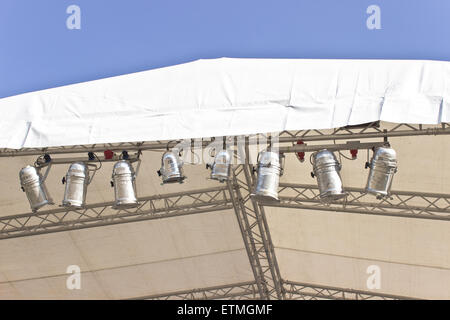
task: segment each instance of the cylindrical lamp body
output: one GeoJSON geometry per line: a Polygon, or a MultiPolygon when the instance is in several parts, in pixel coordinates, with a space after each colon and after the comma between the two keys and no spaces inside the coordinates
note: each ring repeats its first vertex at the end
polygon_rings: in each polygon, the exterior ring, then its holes
{"type": "Polygon", "coordinates": [[[134,170],[132,166],[129,161],[125,160],[120,160],[114,165],[112,177],[113,181],[115,198],[115,203],[114,208],[118,209],[125,208],[135,207],[139,204],[136,196],[136,184],[135,180],[136,178],[134,170]]]}
{"type": "Polygon", "coordinates": [[[175,153],[171,151],[168,151],[163,154],[161,168],[158,173],[162,176],[163,184],[168,183],[183,182],[184,178],[182,167],[183,163],[175,153]]]}
{"type": "Polygon", "coordinates": [[[231,162],[232,158],[230,152],[226,150],[221,150],[215,157],[213,165],[211,167],[211,179],[217,180],[221,182],[223,182],[229,180],[230,174],[231,162]]]}
{"type": "Polygon", "coordinates": [[[261,151],[259,155],[257,171],[257,182],[254,193],[251,195],[259,201],[279,201],[278,194],[279,181],[281,174],[282,170],[281,166],[280,155],[277,153],[269,151],[261,151]]]}
{"type": "Polygon", "coordinates": [[[65,207],[69,207],[80,208],[84,207],[86,198],[87,191],[87,187],[89,183],[89,172],[88,168],[86,164],[82,162],[75,162],[70,165],[65,178],[65,189],[64,198],[61,204],[65,207]]]}
{"type": "Polygon", "coordinates": [[[375,195],[380,198],[384,197],[389,196],[390,191],[394,175],[397,171],[397,159],[396,152],[392,148],[386,147],[380,147],[376,148],[373,156],[369,165],[370,169],[366,186],[366,192],[375,195]]]}
{"type": "Polygon", "coordinates": [[[314,174],[317,179],[318,186],[320,194],[320,199],[324,202],[328,202],[340,199],[346,196],[346,195],[343,189],[342,181],[340,175],[341,166],[333,153],[325,149],[313,154],[313,170],[314,174]]]}
{"type": "Polygon", "coordinates": [[[51,204],[52,200],[49,194],[45,184],[39,171],[35,167],[31,166],[27,166],[22,168],[19,174],[20,182],[23,189],[27,197],[31,207],[32,211],[35,211],[47,204],[51,204]]]}

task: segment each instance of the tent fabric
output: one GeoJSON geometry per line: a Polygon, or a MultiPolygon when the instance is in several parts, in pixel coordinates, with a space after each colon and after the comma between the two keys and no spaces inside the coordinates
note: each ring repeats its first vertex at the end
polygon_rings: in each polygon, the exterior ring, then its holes
{"type": "Polygon", "coordinates": [[[29,93],[0,99],[0,107],[3,112],[0,122],[0,147],[17,149],[25,147],[45,147],[105,143],[182,139],[308,129],[326,129],[381,120],[388,122],[434,124],[450,121],[450,62],[439,61],[385,60],[314,60],[292,59],[245,59],[222,58],[207,60],[200,60],[184,64],[29,93]]]}

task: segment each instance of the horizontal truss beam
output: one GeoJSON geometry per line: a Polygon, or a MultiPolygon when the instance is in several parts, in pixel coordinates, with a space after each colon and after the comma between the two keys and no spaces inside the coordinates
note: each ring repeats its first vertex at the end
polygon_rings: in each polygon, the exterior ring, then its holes
{"type": "MultiPolygon", "coordinates": [[[[416,298],[352,289],[333,287],[282,280],[283,290],[285,294],[285,299],[290,300],[408,300],[416,298]]],[[[225,300],[229,299],[238,300],[249,300],[260,299],[256,282],[252,281],[212,287],[179,291],[162,294],[158,294],[132,298],[134,300],[225,300]]]]}
{"type": "Polygon", "coordinates": [[[279,152],[282,153],[305,152],[312,152],[319,151],[325,149],[332,151],[336,151],[358,149],[370,149],[384,146],[387,144],[383,142],[361,143],[358,141],[349,141],[348,143],[342,144],[317,145],[296,144],[296,145],[283,147],[283,146],[279,147],[279,152]]]}
{"type": "Polygon", "coordinates": [[[290,300],[405,300],[416,299],[414,298],[366,291],[325,286],[294,282],[292,281],[283,281],[283,287],[286,294],[286,298],[290,300]]]}
{"type": "Polygon", "coordinates": [[[373,122],[365,125],[355,126],[350,126],[342,127],[330,130],[315,130],[284,131],[279,134],[279,142],[294,142],[300,140],[304,142],[319,141],[346,140],[359,139],[382,138],[396,137],[415,136],[440,135],[446,135],[450,134],[450,123],[442,123],[439,125],[434,126],[418,124],[409,124],[401,123],[387,129],[383,129],[379,127],[379,122],[373,122]]]}
{"type": "MultiPolygon", "coordinates": [[[[291,143],[300,140],[305,142],[312,141],[322,141],[343,140],[362,139],[428,135],[446,135],[450,134],[450,123],[443,123],[434,126],[417,124],[400,124],[388,129],[380,129],[377,121],[366,125],[356,126],[350,126],[328,130],[313,130],[285,131],[281,132],[278,139],[280,143],[291,143]]],[[[68,146],[41,148],[28,148],[16,149],[0,148],[0,157],[11,157],[41,155],[46,153],[54,155],[59,154],[81,153],[94,152],[102,152],[109,149],[113,151],[120,152],[124,150],[131,151],[158,150],[163,150],[173,147],[181,141],[164,141],[161,140],[152,142],[135,142],[113,143],[68,146]]],[[[209,145],[213,138],[206,138],[203,142],[203,146],[209,145]]],[[[251,138],[248,143],[253,143],[251,138]]],[[[238,137],[232,137],[235,141],[238,137]]]]}
{"type": "MultiPolygon", "coordinates": [[[[10,216],[0,217],[0,239],[3,239],[86,228],[189,214],[229,209],[233,209],[233,203],[229,194],[229,189],[225,186],[213,188],[139,198],[140,204],[137,208],[117,210],[112,209],[114,202],[107,202],[88,205],[83,210],[72,210],[64,208],[60,208],[10,216]]],[[[364,193],[364,188],[345,188],[348,194],[347,199],[324,204],[320,202],[318,189],[316,185],[311,185],[280,183],[279,196],[280,202],[263,203],[264,206],[281,207],[314,210],[342,212],[438,220],[450,221],[450,194],[429,193],[400,191],[391,191],[391,198],[379,200],[372,196],[364,193]]]]}
{"type": "Polygon", "coordinates": [[[256,284],[253,280],[252,282],[245,282],[228,285],[211,287],[207,288],[174,292],[161,295],[151,295],[142,297],[134,298],[134,300],[222,300],[231,299],[229,300],[241,299],[250,300],[259,299],[259,295],[256,284]]]}
{"type": "Polygon", "coordinates": [[[224,210],[233,208],[227,192],[227,186],[161,195],[157,195],[139,198],[139,207],[117,210],[112,208],[115,202],[106,202],[88,205],[83,209],[77,210],[62,208],[9,216],[0,217],[0,239],[6,239],[80,229],[133,222],[200,213],[224,210]]]}
{"type": "Polygon", "coordinates": [[[312,210],[330,211],[378,215],[391,216],[450,221],[450,194],[429,193],[402,191],[391,191],[391,197],[378,200],[373,196],[365,193],[364,189],[348,187],[345,190],[347,194],[347,198],[342,200],[334,201],[328,204],[324,204],[320,202],[318,186],[314,185],[285,183],[280,183],[279,196],[280,202],[268,202],[263,204],[266,206],[292,208],[312,210]]]}

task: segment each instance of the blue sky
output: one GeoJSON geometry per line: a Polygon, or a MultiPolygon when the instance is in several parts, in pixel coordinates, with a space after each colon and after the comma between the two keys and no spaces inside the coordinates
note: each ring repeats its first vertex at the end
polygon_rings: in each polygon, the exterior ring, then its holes
{"type": "Polygon", "coordinates": [[[132,0],[126,1],[104,0],[0,0],[0,98],[26,92],[192,61],[200,58],[235,57],[289,58],[416,59],[450,60],[450,0],[269,0],[132,0]],[[69,30],[66,26],[66,8],[73,3],[81,8],[81,30],[69,30]],[[366,27],[367,7],[374,4],[381,8],[381,30],[370,30],[366,27]]]}

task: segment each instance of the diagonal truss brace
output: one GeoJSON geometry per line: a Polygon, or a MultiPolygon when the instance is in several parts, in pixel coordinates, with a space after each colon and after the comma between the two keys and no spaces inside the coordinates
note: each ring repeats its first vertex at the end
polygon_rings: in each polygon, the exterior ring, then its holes
{"type": "Polygon", "coordinates": [[[250,231],[250,224],[247,216],[243,198],[238,185],[236,177],[232,171],[231,178],[227,183],[228,188],[233,205],[237,220],[249,260],[250,265],[256,282],[255,283],[257,287],[260,299],[267,299],[267,294],[268,290],[262,275],[263,273],[262,267],[256,253],[257,251],[255,241],[250,231]]]}
{"type": "Polygon", "coordinates": [[[132,299],[134,300],[235,300],[239,299],[248,300],[253,300],[259,298],[257,287],[255,281],[245,282],[221,286],[218,286],[206,288],[173,292],[161,295],[151,295],[132,299]]]}
{"type": "Polygon", "coordinates": [[[283,299],[284,294],[282,290],[280,273],[266,219],[264,209],[257,204],[250,196],[251,190],[253,183],[250,168],[248,164],[235,166],[232,171],[232,181],[236,194],[232,197],[237,199],[238,206],[235,201],[235,210],[254,275],[261,299],[283,299]]]}
{"type": "Polygon", "coordinates": [[[285,183],[280,183],[279,194],[280,202],[263,203],[268,206],[316,210],[342,212],[388,216],[392,216],[450,221],[450,194],[429,193],[405,191],[391,191],[391,197],[378,200],[373,196],[365,193],[364,188],[354,188],[348,187],[344,189],[348,195],[346,199],[332,202],[328,204],[324,204],[320,202],[318,186],[314,185],[285,183]]]}
{"type": "Polygon", "coordinates": [[[106,202],[89,205],[80,210],[71,210],[64,208],[60,208],[32,213],[0,217],[0,239],[4,239],[28,236],[109,225],[132,222],[199,213],[205,213],[233,208],[229,198],[227,187],[214,187],[216,188],[200,189],[191,191],[144,197],[139,198],[139,206],[135,208],[116,210],[112,208],[114,202],[106,202]]]}

